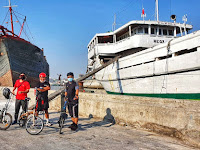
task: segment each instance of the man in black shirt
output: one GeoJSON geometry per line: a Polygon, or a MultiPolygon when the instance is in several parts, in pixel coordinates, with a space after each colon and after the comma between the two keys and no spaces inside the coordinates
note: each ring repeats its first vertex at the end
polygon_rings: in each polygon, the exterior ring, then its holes
{"type": "Polygon", "coordinates": [[[74,80],[74,74],[71,72],[70,71],[67,75],[68,81],[66,84],[65,96],[65,100],[67,100],[69,104],[68,106],[68,110],[71,117],[73,123],[68,127],[75,131],[78,127],[78,99],[79,89],[78,85],[74,80]]]}
{"type": "Polygon", "coordinates": [[[37,101],[36,110],[37,112],[39,111],[43,111],[44,109],[45,113],[46,123],[47,126],[51,126],[52,125],[49,121],[49,115],[48,110],[49,106],[48,97],[48,90],[50,90],[50,86],[49,82],[46,81],[46,74],[44,73],[40,73],[39,78],[40,78],[40,82],[37,85],[37,91],[39,91],[39,93],[37,95],[37,101]]]}

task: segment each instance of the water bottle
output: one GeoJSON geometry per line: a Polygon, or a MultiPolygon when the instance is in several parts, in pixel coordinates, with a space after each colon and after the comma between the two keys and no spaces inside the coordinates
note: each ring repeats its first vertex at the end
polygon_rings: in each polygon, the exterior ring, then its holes
{"type": "Polygon", "coordinates": [[[64,112],[66,110],[67,102],[66,100],[63,107],[64,112]]]}

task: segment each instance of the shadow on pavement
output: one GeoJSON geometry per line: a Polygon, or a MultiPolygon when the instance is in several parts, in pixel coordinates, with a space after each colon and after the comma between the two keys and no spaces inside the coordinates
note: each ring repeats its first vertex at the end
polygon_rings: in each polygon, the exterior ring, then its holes
{"type": "MultiPolygon", "coordinates": [[[[106,110],[106,115],[103,119],[102,121],[99,121],[88,124],[79,124],[79,129],[77,130],[82,131],[87,130],[88,128],[101,127],[99,126],[106,127],[110,127],[114,125],[116,123],[115,120],[114,116],[111,114],[111,110],[112,109],[108,108],[106,110]]],[[[90,118],[82,119],[85,120],[90,120],[92,116],[93,119],[93,117],[91,113],[89,117],[90,118]]],[[[79,120],[81,120],[80,118],[79,120]]]]}
{"type": "MultiPolygon", "coordinates": [[[[84,123],[84,121],[88,121],[92,119],[93,117],[93,115],[91,113],[88,118],[79,118],[79,121],[82,122],[83,120],[83,123],[80,123],[78,125],[78,130],[72,132],[69,128],[71,134],[75,133],[79,131],[84,131],[90,128],[101,127],[110,127],[114,125],[115,123],[115,119],[113,115],[111,113],[111,109],[109,108],[106,109],[106,114],[103,119],[102,121],[97,121],[90,123],[84,123]]],[[[43,131],[39,134],[41,135],[54,134],[59,132],[59,128],[58,121],[60,116],[57,116],[53,118],[50,118],[50,120],[53,125],[49,127],[45,126],[43,131]]],[[[24,127],[19,127],[19,125],[10,126],[13,127],[8,130],[26,130],[26,128],[24,127]]],[[[68,128],[69,125],[66,125],[72,123],[71,119],[70,117],[65,120],[64,128],[68,128]]],[[[49,114],[58,114],[58,112],[52,112],[49,114]]],[[[44,125],[46,122],[46,120],[44,120],[44,125]]]]}

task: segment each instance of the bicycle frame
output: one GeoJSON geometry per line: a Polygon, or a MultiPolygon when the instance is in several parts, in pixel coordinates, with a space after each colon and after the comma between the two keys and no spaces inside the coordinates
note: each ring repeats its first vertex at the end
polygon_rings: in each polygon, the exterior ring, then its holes
{"type": "MultiPolygon", "coordinates": [[[[40,111],[37,111],[37,114],[35,110],[36,108],[37,103],[37,99],[36,97],[35,104],[34,108],[32,112],[29,113],[32,114],[33,114],[33,123],[35,126],[35,117],[38,116],[40,111]]],[[[42,112],[43,117],[42,120],[44,120],[44,109],[42,112]]]]}

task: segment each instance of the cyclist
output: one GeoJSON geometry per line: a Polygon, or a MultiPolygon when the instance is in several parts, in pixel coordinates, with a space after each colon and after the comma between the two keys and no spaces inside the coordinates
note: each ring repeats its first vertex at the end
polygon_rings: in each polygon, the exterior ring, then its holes
{"type": "Polygon", "coordinates": [[[46,74],[44,73],[40,73],[39,76],[40,82],[38,83],[36,89],[37,87],[37,91],[39,91],[37,95],[37,99],[36,110],[37,112],[40,111],[44,110],[45,111],[46,125],[46,126],[50,126],[52,125],[49,121],[49,115],[48,110],[49,106],[48,97],[48,90],[50,90],[50,86],[49,82],[46,81],[46,74]]]}
{"type": "Polygon", "coordinates": [[[69,102],[68,109],[70,115],[72,120],[72,124],[68,127],[75,131],[78,127],[78,101],[79,97],[78,96],[79,92],[79,88],[77,83],[74,80],[74,74],[71,72],[70,71],[67,75],[68,81],[66,84],[65,96],[65,100],[67,100],[69,102]]]}
{"type": "Polygon", "coordinates": [[[18,119],[19,109],[20,111],[20,106],[22,106],[23,111],[26,112],[27,105],[27,101],[26,103],[25,98],[27,98],[27,93],[29,92],[30,86],[29,82],[25,80],[27,79],[26,78],[25,73],[21,73],[18,80],[16,81],[14,86],[12,94],[13,93],[15,96],[15,90],[17,89],[16,99],[15,106],[15,117],[14,115],[15,119],[14,122],[11,124],[16,124],[18,119]]]}

